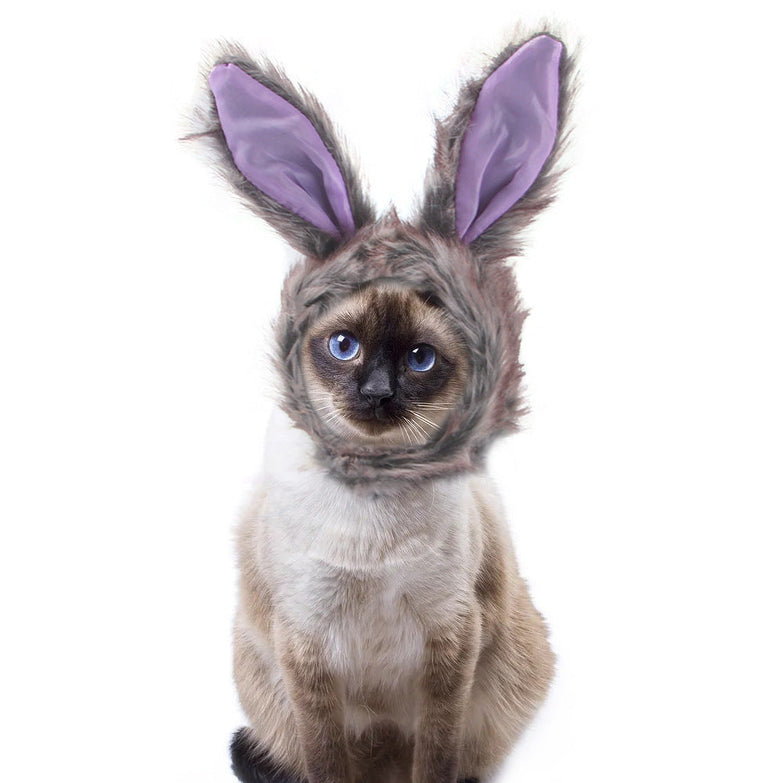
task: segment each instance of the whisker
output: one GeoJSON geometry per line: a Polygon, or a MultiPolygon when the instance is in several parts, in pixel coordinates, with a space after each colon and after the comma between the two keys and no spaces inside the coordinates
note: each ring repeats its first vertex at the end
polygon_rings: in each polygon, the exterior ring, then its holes
{"type": "Polygon", "coordinates": [[[426,417],[420,414],[413,410],[409,411],[419,419],[423,421],[432,427],[438,426],[433,421],[426,417]]]}
{"type": "Polygon", "coordinates": [[[327,424],[328,424],[337,419],[341,416],[341,412],[338,410],[334,410],[329,414],[323,417],[322,416],[322,421],[327,424]]]}
{"type": "Polygon", "coordinates": [[[415,431],[425,439],[427,438],[427,434],[418,422],[417,422],[412,419],[408,419],[409,424],[414,427],[415,431]]]}
{"type": "Polygon", "coordinates": [[[411,437],[410,431],[407,425],[407,420],[404,418],[400,418],[398,421],[399,425],[405,436],[408,441],[409,445],[413,446],[413,441],[411,437]]]}
{"type": "Polygon", "coordinates": [[[414,445],[419,441],[420,434],[417,430],[413,421],[409,419],[406,419],[406,425],[411,434],[412,440],[412,445],[414,445]]]}
{"type": "Polygon", "coordinates": [[[331,397],[326,395],[321,395],[319,396],[311,396],[310,401],[311,405],[318,404],[333,404],[333,401],[331,397]]]}

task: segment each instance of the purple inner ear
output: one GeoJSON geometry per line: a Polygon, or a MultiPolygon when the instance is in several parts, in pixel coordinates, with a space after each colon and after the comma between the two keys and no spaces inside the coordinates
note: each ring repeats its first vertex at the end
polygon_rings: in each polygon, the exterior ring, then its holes
{"type": "Polygon", "coordinates": [[[295,107],[234,64],[220,64],[214,68],[209,77],[210,88],[215,98],[220,123],[236,167],[252,184],[269,197],[323,231],[338,239],[348,237],[356,232],[346,186],[337,164],[309,119],[295,107]]]}
{"type": "Polygon", "coordinates": [[[482,87],[462,142],[455,186],[456,225],[458,236],[469,244],[513,206],[530,188],[541,171],[554,146],[557,134],[559,83],[559,65],[563,44],[543,34],[527,42],[489,76],[482,87]]]}

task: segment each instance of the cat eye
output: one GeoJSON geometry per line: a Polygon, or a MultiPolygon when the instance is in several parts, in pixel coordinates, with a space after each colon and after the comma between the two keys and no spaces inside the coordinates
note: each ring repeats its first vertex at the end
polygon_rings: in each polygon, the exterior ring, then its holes
{"type": "Polygon", "coordinates": [[[336,332],[329,338],[328,345],[330,353],[336,358],[342,361],[347,361],[356,357],[359,351],[360,345],[359,340],[351,333],[346,331],[344,332],[336,332]]]}
{"type": "Polygon", "coordinates": [[[407,359],[408,366],[413,370],[419,372],[424,372],[431,369],[435,365],[436,353],[433,347],[426,344],[420,344],[415,346],[408,352],[407,359]]]}

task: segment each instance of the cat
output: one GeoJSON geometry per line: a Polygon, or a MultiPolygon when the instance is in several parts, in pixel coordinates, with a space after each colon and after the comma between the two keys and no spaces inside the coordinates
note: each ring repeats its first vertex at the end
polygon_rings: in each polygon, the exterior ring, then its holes
{"type": "Polygon", "coordinates": [[[518,253],[518,234],[552,198],[571,88],[571,62],[558,38],[544,32],[515,41],[498,54],[483,75],[463,86],[453,113],[438,125],[435,157],[416,218],[404,222],[392,211],[378,220],[322,107],[268,63],[255,63],[237,46],[223,50],[209,74],[209,92],[190,137],[207,142],[219,170],[246,202],[304,256],[286,276],[276,334],[275,358],[281,386],[281,406],[269,424],[263,481],[238,530],[239,598],[234,637],[234,678],[249,726],[236,732],[231,748],[233,770],[243,783],[475,783],[492,777],[546,695],[555,667],[546,627],[519,575],[502,507],[484,467],[486,450],[495,437],[514,430],[522,410],[519,341],[524,316],[508,259],[518,253]]]}

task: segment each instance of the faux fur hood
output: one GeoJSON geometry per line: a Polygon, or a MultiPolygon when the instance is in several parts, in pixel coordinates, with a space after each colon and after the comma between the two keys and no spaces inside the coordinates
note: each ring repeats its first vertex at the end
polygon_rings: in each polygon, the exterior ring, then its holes
{"type": "Polygon", "coordinates": [[[282,380],[283,406],[295,424],[310,435],[326,468],[348,483],[423,479],[479,469],[491,440],[516,429],[524,408],[521,395],[520,334],[525,315],[509,260],[520,252],[520,233],[553,198],[572,88],[572,64],[560,41],[545,33],[511,43],[493,60],[483,74],[462,86],[453,112],[437,126],[435,155],[427,179],[421,207],[411,222],[401,221],[393,211],[377,221],[357,174],[321,105],[268,63],[253,62],[239,47],[223,48],[210,71],[208,100],[196,113],[193,137],[207,142],[213,163],[249,206],[304,255],[286,277],[276,330],[278,367],[282,380]],[[302,356],[307,329],[336,301],[381,278],[414,287],[443,309],[468,348],[469,369],[463,397],[434,436],[422,445],[375,448],[347,443],[324,424],[306,394],[302,356]]]}

